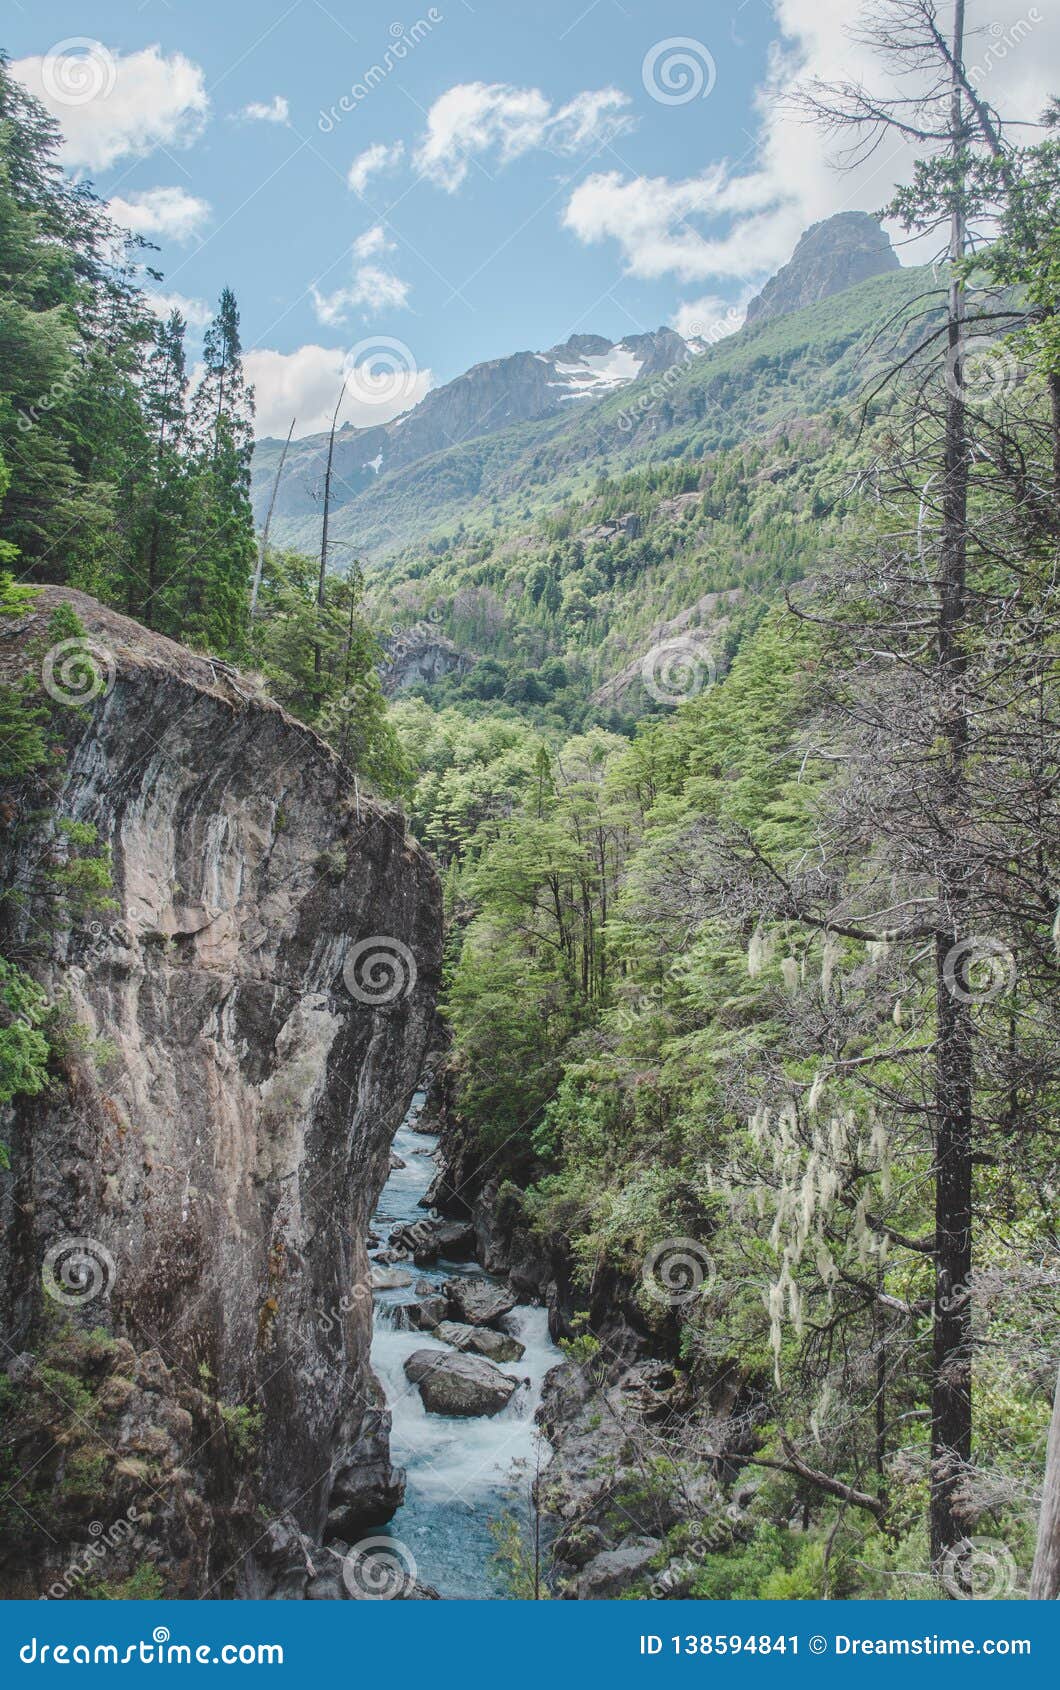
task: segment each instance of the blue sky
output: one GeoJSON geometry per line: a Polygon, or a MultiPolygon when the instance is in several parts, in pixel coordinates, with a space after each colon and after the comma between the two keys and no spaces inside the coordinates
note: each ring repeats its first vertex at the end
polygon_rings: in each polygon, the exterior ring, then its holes
{"type": "MultiPolygon", "coordinates": [[[[805,224],[842,206],[881,204],[903,162],[889,153],[851,179],[829,167],[821,140],[786,115],[779,93],[800,72],[847,68],[846,0],[535,0],[440,0],[440,4],[283,0],[222,4],[196,0],[61,4],[51,0],[11,12],[5,45],[24,78],[55,112],[68,135],[67,167],[92,178],[119,218],[159,241],[165,293],[186,302],[193,334],[222,284],[235,289],[265,430],[297,409],[300,433],[320,425],[341,361],[362,344],[396,344],[411,373],[405,401],[481,359],[554,344],[576,331],[618,337],[668,322],[720,333],[737,319],[727,316],[786,257],[805,224]]],[[[1038,53],[1022,39],[1003,77],[1027,100],[1041,76],[1038,53]]],[[[972,2],[984,19],[1022,15],[1026,7],[972,2]]],[[[1038,45],[1052,53],[1052,26],[1040,23],[1038,45]]]]}

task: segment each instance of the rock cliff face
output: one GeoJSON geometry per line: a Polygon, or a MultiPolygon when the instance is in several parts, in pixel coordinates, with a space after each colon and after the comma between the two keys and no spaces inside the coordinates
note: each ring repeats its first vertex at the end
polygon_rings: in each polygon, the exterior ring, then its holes
{"type": "MultiPolygon", "coordinates": [[[[440,961],[440,897],[434,870],[395,812],[354,798],[350,777],[326,745],[234,674],[67,590],[46,589],[0,657],[5,672],[39,666],[49,613],[60,599],[73,605],[115,676],[109,691],[63,717],[67,751],[56,814],[93,825],[113,853],[114,911],[59,935],[34,971],[80,1031],[50,1092],[5,1111],[0,1135],[11,1147],[11,1171],[3,1177],[0,1252],[0,1323],[16,1389],[15,1469],[36,1462],[26,1497],[70,1538],[38,1553],[48,1579],[80,1536],[70,1441],[56,1430],[73,1416],[72,1444],[116,1509],[133,1509],[139,1557],[156,1566],[166,1594],[313,1594],[312,1546],[330,1538],[346,1544],[389,1517],[401,1496],[401,1478],[388,1463],[388,1417],[369,1365],[371,1310],[364,1234],[387,1171],[390,1140],[412,1094],[427,1040],[440,961]],[[41,1386],[57,1370],[75,1384],[41,1386]]],[[[1,849],[5,883],[28,889],[25,904],[5,904],[16,945],[34,922],[34,862],[53,847],[9,793],[1,849]]],[[[37,1594],[27,1554],[1,1576],[14,1594],[37,1594]]]]}
{"type": "Polygon", "coordinates": [[[867,212],[842,212],[810,227],[800,238],[792,257],[747,306],[746,323],[761,322],[792,312],[838,293],[876,275],[900,268],[898,259],[883,228],[867,212]]]}
{"type": "Polygon", "coordinates": [[[381,679],[384,692],[389,698],[417,684],[434,684],[453,672],[463,673],[472,668],[476,660],[475,654],[461,651],[453,641],[431,629],[425,630],[419,625],[394,637],[387,645],[381,679]]]}

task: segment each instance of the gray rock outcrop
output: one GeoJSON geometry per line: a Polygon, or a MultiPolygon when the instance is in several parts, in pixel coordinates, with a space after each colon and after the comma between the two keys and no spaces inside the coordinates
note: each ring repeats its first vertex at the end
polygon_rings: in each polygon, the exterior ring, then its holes
{"type": "Polygon", "coordinates": [[[479,1277],[447,1279],[444,1288],[454,1319],[473,1326],[486,1326],[493,1325],[516,1306],[517,1298],[513,1292],[479,1277]]]}
{"type": "Polygon", "coordinates": [[[799,239],[791,259],[765,285],[761,292],[750,301],[746,314],[747,323],[766,321],[805,307],[843,291],[871,277],[900,267],[898,258],[882,226],[867,212],[844,211],[809,227],[799,239]]]}
{"type": "Polygon", "coordinates": [[[501,1363],[519,1360],[525,1354],[525,1346],[509,1334],[452,1321],[443,1321],[434,1329],[433,1337],[459,1350],[477,1353],[496,1363],[501,1363]]]}
{"type": "MultiPolygon", "coordinates": [[[[154,1396],[196,1495],[213,1497],[194,1512],[194,1554],[162,1532],[156,1543],[168,1595],[268,1593],[270,1576],[260,1553],[241,1549],[238,1510],[284,1516],[310,1541],[383,1522],[400,1500],[401,1484],[388,1459],[389,1417],[369,1365],[371,1305],[365,1234],[387,1171],[391,1139],[412,1094],[430,1030],[440,959],[441,913],[436,873],[394,810],[351,798],[352,778],[327,745],[227,666],[196,655],[73,591],[48,587],[0,650],[0,680],[37,673],[56,605],[73,606],[114,679],[82,708],[55,711],[66,754],[52,789],[54,815],[93,826],[113,857],[113,907],[90,924],[61,925],[30,966],[80,1032],[49,1092],[4,1109],[0,1135],[12,1152],[0,1189],[0,1323],[11,1349],[39,1355],[43,1313],[56,1311],[42,1290],[42,1265],[73,1242],[100,1270],[77,1281],[59,1312],[75,1331],[98,1328],[131,1348],[128,1377],[155,1351],[166,1376],[154,1396]],[[381,1001],[360,989],[358,966],[374,955],[393,964],[394,990],[381,1001]],[[188,1417],[228,1428],[228,1437],[191,1438],[188,1417]]],[[[5,882],[25,895],[5,902],[8,941],[28,954],[40,915],[34,870],[41,851],[63,855],[54,821],[36,821],[32,791],[6,791],[0,860],[5,882]]],[[[37,1493],[64,1481],[55,1455],[34,1472],[37,1493]]],[[[103,1489],[112,1486],[114,1457],[100,1454],[103,1489]]],[[[141,1444],[152,1429],[138,1409],[141,1444]]]]}
{"type": "Polygon", "coordinates": [[[404,1362],[405,1377],[418,1386],[423,1403],[428,1412],[459,1417],[492,1416],[504,1408],[517,1388],[517,1381],[502,1372],[485,1358],[460,1352],[449,1352],[426,1349],[414,1351],[404,1362]]]}

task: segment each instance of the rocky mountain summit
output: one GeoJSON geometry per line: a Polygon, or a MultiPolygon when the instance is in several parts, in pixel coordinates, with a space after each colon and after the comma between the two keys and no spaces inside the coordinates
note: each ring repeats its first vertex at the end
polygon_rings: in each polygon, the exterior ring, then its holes
{"type": "Polygon", "coordinates": [[[850,211],[837,214],[808,228],[800,238],[791,259],[771,278],[747,306],[746,323],[758,323],[787,314],[841,292],[869,278],[899,268],[899,261],[882,226],[866,212],[850,211]]]}
{"type": "MultiPolygon", "coordinates": [[[[693,355],[691,347],[673,329],[662,327],[652,332],[628,336],[616,343],[592,334],[575,335],[544,352],[525,351],[480,363],[429,394],[409,412],[379,427],[359,428],[346,424],[336,435],[332,496],[339,508],[382,475],[404,468],[439,451],[592,402],[644,376],[656,376],[693,355]]],[[[277,519],[317,510],[327,451],[327,436],[314,435],[295,442],[289,452],[276,506],[277,519]]],[[[256,517],[261,520],[269,499],[282,442],[264,439],[255,448],[253,487],[256,517]]]]}
{"type": "MultiPolygon", "coordinates": [[[[841,213],[805,231],[791,259],[750,303],[746,327],[712,344],[665,327],[615,341],[581,332],[544,351],[524,351],[475,365],[393,421],[369,429],[344,426],[336,436],[332,481],[331,532],[337,568],[353,556],[372,563],[394,556],[416,538],[438,535],[486,510],[495,515],[525,493],[528,505],[590,461],[604,473],[622,472],[657,448],[662,435],[673,434],[669,449],[685,451],[689,441],[731,410],[750,368],[733,380],[724,374],[749,341],[757,347],[760,329],[772,320],[812,310],[824,300],[871,284],[901,300],[904,274],[884,232],[868,213],[841,213]]],[[[271,531],[276,542],[314,551],[319,543],[327,438],[316,434],[292,443],[281,477],[271,531]]],[[[259,523],[269,503],[283,446],[279,439],[258,440],[253,462],[253,499],[259,523]]],[[[841,321],[857,322],[858,306],[844,304],[841,321]]]]}

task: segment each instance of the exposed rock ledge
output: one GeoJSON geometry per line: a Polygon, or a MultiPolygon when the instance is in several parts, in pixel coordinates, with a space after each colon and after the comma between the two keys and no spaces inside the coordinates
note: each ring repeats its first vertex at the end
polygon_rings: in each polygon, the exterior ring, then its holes
{"type": "MultiPolygon", "coordinates": [[[[79,1335],[100,1327],[125,1347],[93,1362],[101,1395],[75,1436],[114,1513],[139,1495],[139,1556],[157,1564],[166,1595],[277,1594],[272,1566],[284,1561],[285,1594],[308,1594],[273,1538],[301,1551],[330,1537],[348,1542],[389,1516],[401,1496],[401,1476],[389,1468],[387,1415],[368,1363],[371,1311],[364,1234],[387,1171],[390,1141],[411,1096],[427,1041],[440,962],[441,902],[435,872],[396,811],[352,798],[353,779],[323,742],[235,674],[68,589],[44,588],[31,614],[0,639],[0,679],[38,666],[51,610],[66,601],[115,661],[114,687],[81,710],[58,711],[68,748],[57,813],[95,826],[113,852],[115,910],[89,928],[61,934],[34,971],[91,1037],[113,1047],[106,1063],[73,1053],[52,1094],[3,1111],[0,1136],[12,1149],[0,1191],[0,1318],[5,1362],[19,1354],[16,1389],[29,1404],[15,1458],[32,1453],[32,1507],[69,1535],[51,1547],[28,1528],[21,1552],[0,1558],[4,1594],[37,1594],[85,1541],[59,1426],[68,1416],[40,1384],[40,1355],[63,1321],[67,1357],[84,1351],[79,1335]],[[48,1249],[68,1238],[91,1238],[114,1262],[108,1288],[61,1308],[42,1295],[41,1267],[48,1249]],[[385,935],[412,985],[376,1008],[350,994],[342,969],[358,940],[385,935]],[[263,1417],[239,1436],[238,1404],[263,1417]],[[181,1527],[168,1537],[179,1492],[181,1527]]],[[[26,793],[6,793],[0,855],[5,884],[27,885],[41,840],[26,793]]],[[[16,942],[32,921],[33,897],[25,909],[3,905],[16,942]]],[[[124,1569],[125,1550],[114,1549],[106,1576],[124,1569]]],[[[93,1499],[89,1518],[109,1521],[93,1499]]]]}

